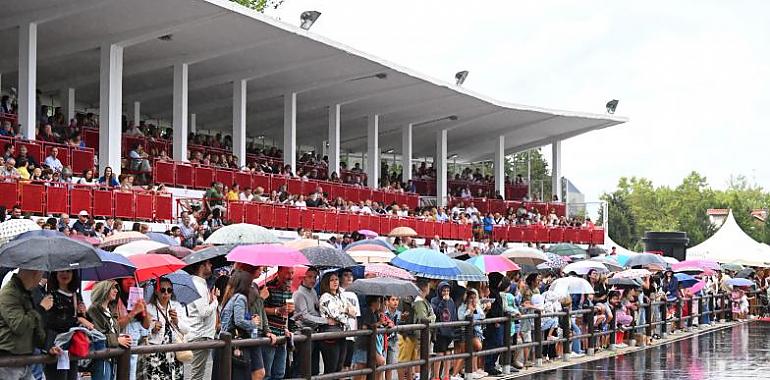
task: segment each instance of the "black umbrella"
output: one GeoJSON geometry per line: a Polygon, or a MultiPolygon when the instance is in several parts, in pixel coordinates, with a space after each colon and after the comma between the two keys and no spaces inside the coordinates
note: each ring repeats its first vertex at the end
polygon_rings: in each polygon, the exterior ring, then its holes
{"type": "Polygon", "coordinates": [[[644,253],[630,257],[626,262],[624,266],[633,268],[636,267],[644,267],[650,265],[655,265],[667,268],[669,264],[663,260],[662,256],[655,254],[645,253],[644,253]]]}
{"type": "Polygon", "coordinates": [[[322,268],[347,268],[359,265],[351,256],[335,248],[322,246],[314,246],[302,249],[300,251],[307,259],[311,266],[322,268]]]}
{"type": "Polygon", "coordinates": [[[755,274],[755,271],[751,268],[745,268],[741,270],[733,277],[738,278],[749,278],[755,274]]]}
{"type": "Polygon", "coordinates": [[[641,282],[637,279],[633,278],[617,278],[613,277],[608,280],[608,284],[613,286],[620,287],[632,287],[634,288],[642,286],[641,282]]]}
{"type": "Polygon", "coordinates": [[[236,246],[230,245],[220,245],[218,246],[214,246],[197,251],[194,252],[184,257],[182,260],[189,265],[195,264],[201,262],[208,260],[214,260],[220,257],[224,264],[224,256],[228,254],[236,246]]]}
{"type": "Polygon", "coordinates": [[[591,246],[593,247],[589,247],[586,251],[587,251],[589,257],[594,257],[598,256],[605,255],[608,253],[603,247],[595,246],[591,246]]]}
{"type": "Polygon", "coordinates": [[[482,253],[482,254],[487,255],[500,255],[507,250],[509,249],[506,247],[498,246],[500,247],[495,247],[487,250],[482,253]]]}
{"type": "Polygon", "coordinates": [[[50,272],[52,271],[71,270],[99,267],[102,263],[95,247],[69,238],[57,231],[45,230],[38,230],[23,233],[0,248],[0,266],[7,267],[50,272]]]}
{"type": "Polygon", "coordinates": [[[415,284],[409,281],[402,280],[391,278],[371,278],[355,280],[347,290],[361,295],[380,296],[410,297],[419,295],[419,290],[415,284]]]}

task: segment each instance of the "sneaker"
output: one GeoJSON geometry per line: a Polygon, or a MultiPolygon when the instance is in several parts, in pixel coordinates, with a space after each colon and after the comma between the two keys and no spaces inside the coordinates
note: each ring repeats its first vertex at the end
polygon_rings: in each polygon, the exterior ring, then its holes
{"type": "Polygon", "coordinates": [[[576,353],[574,353],[574,352],[570,354],[571,359],[572,358],[579,358],[585,356],[585,353],[580,352],[576,353]]]}
{"type": "Polygon", "coordinates": [[[624,343],[619,343],[621,344],[616,344],[616,348],[627,348],[628,346],[628,345],[624,343]]]}
{"type": "Polygon", "coordinates": [[[523,369],[524,367],[522,363],[517,361],[514,361],[513,366],[514,368],[519,369],[523,369]]]}
{"type": "Polygon", "coordinates": [[[490,371],[487,371],[488,376],[501,376],[502,374],[503,373],[496,368],[490,368],[490,371]]]}
{"type": "Polygon", "coordinates": [[[481,377],[485,377],[489,374],[488,373],[481,369],[479,369],[474,373],[480,375],[481,377]]]}
{"type": "Polygon", "coordinates": [[[450,380],[464,380],[464,378],[462,376],[458,375],[453,375],[455,376],[450,376],[450,380]]]}
{"type": "Polygon", "coordinates": [[[480,373],[476,372],[475,372],[471,374],[471,378],[474,379],[481,379],[485,377],[485,375],[481,375],[480,373]]]}

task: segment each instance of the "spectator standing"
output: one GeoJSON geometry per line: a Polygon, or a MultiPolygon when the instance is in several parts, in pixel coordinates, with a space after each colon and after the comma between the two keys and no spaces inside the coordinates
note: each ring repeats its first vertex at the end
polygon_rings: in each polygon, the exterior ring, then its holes
{"type": "MultiPolygon", "coordinates": [[[[93,324],[95,329],[107,337],[107,347],[120,347],[129,348],[132,344],[131,336],[119,334],[120,328],[118,322],[117,315],[114,310],[110,305],[117,300],[118,292],[118,287],[115,281],[109,280],[99,282],[94,285],[91,295],[92,305],[88,308],[87,313],[88,318],[93,324]]],[[[94,380],[111,380],[115,375],[116,366],[110,360],[93,360],[91,364],[91,378],[94,380]]]]}
{"type": "MultiPolygon", "coordinates": [[[[294,311],[294,305],[292,297],[291,286],[294,271],[292,267],[279,267],[276,278],[267,285],[270,294],[269,298],[265,301],[265,310],[268,316],[270,332],[277,336],[284,336],[288,339],[292,339],[288,324],[289,317],[294,311]]],[[[266,379],[282,379],[286,377],[287,343],[281,343],[275,345],[263,347],[262,353],[266,379]]]]}
{"type": "MultiPolygon", "coordinates": [[[[320,313],[322,317],[326,319],[326,323],[322,325],[321,332],[339,332],[344,331],[348,319],[356,315],[356,310],[350,302],[342,296],[341,291],[339,278],[337,273],[331,272],[324,275],[320,285],[322,294],[320,301],[320,313]]],[[[337,372],[341,371],[346,355],[345,339],[324,340],[321,343],[325,374],[337,372]]]]}
{"type": "MultiPolygon", "coordinates": [[[[350,316],[346,324],[346,330],[358,330],[357,317],[361,317],[361,312],[358,297],[355,293],[344,290],[350,287],[354,280],[354,277],[351,269],[346,269],[341,270],[341,277],[340,286],[342,289],[342,295],[355,309],[355,316],[350,316]]],[[[354,351],[354,338],[346,338],[345,346],[346,346],[345,350],[346,354],[345,361],[343,364],[343,368],[350,368],[352,360],[352,356],[354,351]]]]}
{"type": "MultiPolygon", "coordinates": [[[[457,309],[450,295],[450,284],[444,281],[438,284],[436,296],[431,299],[431,305],[436,317],[439,322],[452,322],[457,321],[457,309]]],[[[434,345],[434,353],[438,356],[443,356],[450,353],[449,346],[455,338],[456,333],[454,328],[450,327],[442,327],[438,329],[434,345]]],[[[443,371],[439,372],[442,367],[442,361],[437,361],[433,363],[433,376],[442,379],[449,378],[451,363],[447,361],[443,363],[443,371]]],[[[451,380],[459,380],[454,375],[451,380]]]]}
{"type": "MultiPolygon", "coordinates": [[[[311,267],[306,272],[298,289],[294,293],[292,297],[295,306],[294,319],[299,328],[311,328],[314,332],[323,331],[328,322],[326,318],[322,317],[319,307],[319,298],[314,289],[318,278],[318,269],[311,267]]],[[[320,351],[322,342],[313,342],[312,347],[311,362],[312,360],[311,371],[313,376],[318,375],[320,371],[319,368],[320,351]]],[[[303,366],[295,364],[295,372],[294,377],[303,377],[307,374],[302,374],[300,370],[303,366]]],[[[327,369],[328,364],[324,359],[325,373],[335,372],[327,369]]],[[[296,361],[302,360],[299,356],[296,361]]]]}
{"type": "MultiPolygon", "coordinates": [[[[176,337],[187,333],[189,329],[185,321],[180,317],[184,315],[184,310],[180,303],[174,300],[173,285],[167,278],[161,278],[147,306],[147,312],[153,320],[148,338],[148,344],[169,344],[176,343],[176,337]]],[[[154,353],[143,357],[144,363],[142,369],[143,379],[158,379],[181,380],[184,376],[184,369],[182,363],[176,360],[174,352],[154,353]]]]}
{"type": "MultiPolygon", "coordinates": [[[[192,279],[196,290],[201,297],[186,306],[187,323],[189,330],[186,337],[188,342],[204,341],[214,339],[216,330],[218,302],[216,289],[209,290],[206,282],[212,273],[212,263],[207,260],[202,262],[190,265],[185,269],[192,275],[192,279]]],[[[192,359],[190,380],[204,380],[207,369],[207,364],[210,354],[210,350],[194,350],[192,359]]]]}

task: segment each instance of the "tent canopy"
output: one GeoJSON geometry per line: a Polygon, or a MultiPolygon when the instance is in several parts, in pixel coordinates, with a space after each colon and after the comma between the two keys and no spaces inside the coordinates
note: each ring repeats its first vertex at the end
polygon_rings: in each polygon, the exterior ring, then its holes
{"type": "Polygon", "coordinates": [[[742,265],[768,267],[770,267],[770,249],[755,240],[745,233],[737,223],[733,216],[732,211],[730,211],[725,221],[718,231],[712,236],[697,246],[687,249],[687,259],[710,259],[722,263],[734,263],[742,265]]]}

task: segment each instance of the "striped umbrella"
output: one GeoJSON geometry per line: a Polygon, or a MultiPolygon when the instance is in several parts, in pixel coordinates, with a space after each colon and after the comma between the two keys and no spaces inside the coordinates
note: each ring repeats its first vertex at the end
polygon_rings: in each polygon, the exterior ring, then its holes
{"type": "Polygon", "coordinates": [[[139,232],[133,231],[129,231],[125,232],[117,232],[112,235],[105,238],[102,242],[99,247],[103,249],[107,250],[132,242],[142,240],[151,240],[147,236],[139,232]]]}

